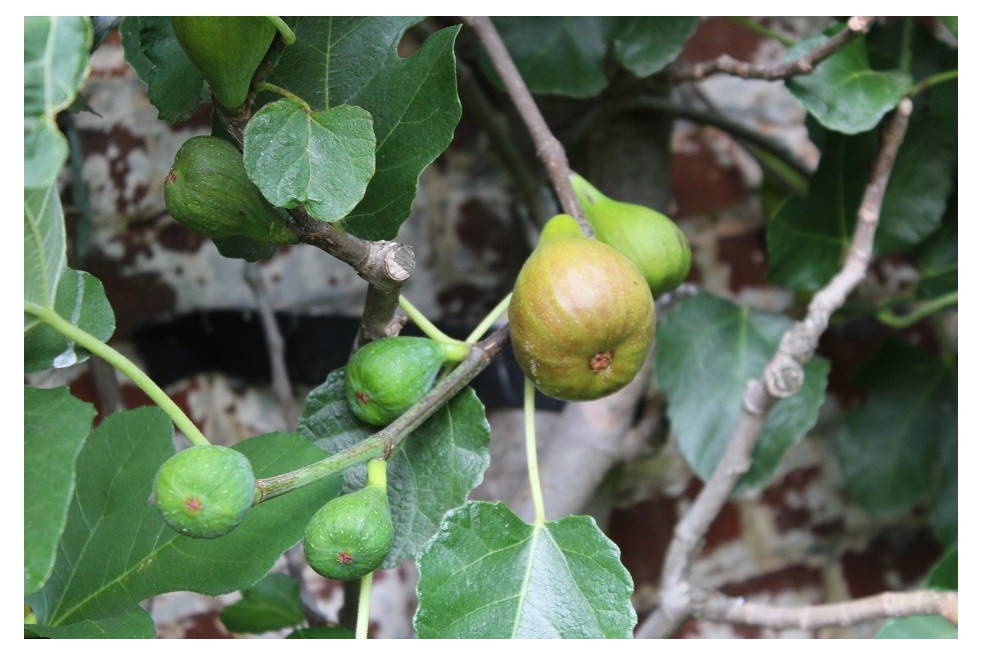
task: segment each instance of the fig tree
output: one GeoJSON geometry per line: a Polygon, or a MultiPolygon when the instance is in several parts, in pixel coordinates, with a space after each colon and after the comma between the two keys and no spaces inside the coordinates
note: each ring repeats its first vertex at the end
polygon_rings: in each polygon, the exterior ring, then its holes
{"type": "Polygon", "coordinates": [[[256,496],[256,482],[250,462],[244,454],[229,448],[218,446],[195,446],[177,453],[164,462],[158,471],[153,484],[156,505],[167,525],[186,536],[209,539],[226,535],[243,521],[256,496]]]}
{"type": "Polygon", "coordinates": [[[593,229],[598,240],[611,246],[630,260],[641,272],[655,297],[674,289],[687,277],[691,266],[691,247],[685,235],[673,221],[659,212],[644,206],[617,201],[607,197],[580,176],[573,175],[571,182],[583,208],[585,217],[593,229]]]}
{"type": "Polygon", "coordinates": [[[621,389],[635,377],[645,360],[654,338],[654,303],[646,282],[635,266],[612,247],[583,235],[572,217],[560,214],[549,221],[537,246],[520,271],[509,308],[509,322],[516,358],[525,373],[543,394],[562,400],[590,400],[602,397],[621,389]]]}

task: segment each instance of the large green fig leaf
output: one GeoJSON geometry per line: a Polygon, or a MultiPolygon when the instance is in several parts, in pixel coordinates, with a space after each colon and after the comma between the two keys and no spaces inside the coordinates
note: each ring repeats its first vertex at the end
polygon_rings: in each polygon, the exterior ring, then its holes
{"type": "Polygon", "coordinates": [[[119,27],[120,38],[125,58],[131,66],[139,79],[148,85],[153,65],[141,48],[139,35],[140,27],[139,16],[126,16],[119,27]]]}
{"type": "Polygon", "coordinates": [[[867,392],[865,404],[846,415],[844,427],[834,440],[834,448],[848,489],[854,499],[871,512],[887,515],[902,511],[931,498],[939,486],[941,444],[957,442],[957,381],[954,367],[922,349],[898,343],[887,343],[857,374],[856,383],[867,392]]]}
{"type": "MultiPolygon", "coordinates": [[[[460,393],[411,434],[389,462],[387,471],[388,491],[395,535],[394,545],[383,565],[387,569],[416,554],[420,546],[436,532],[444,513],[463,504],[471,490],[479,484],[489,463],[490,428],[485,417],[484,408],[474,392],[468,388],[460,393]]],[[[334,454],[356,443],[377,430],[361,422],[350,410],[345,399],[344,369],[331,372],[324,384],[311,391],[297,430],[328,453],[334,454]]],[[[344,474],[346,492],[359,489],[365,486],[365,467],[351,467],[344,474]]]]}
{"type": "Polygon", "coordinates": [[[68,144],[55,123],[56,115],[71,104],[89,71],[89,49],[92,43],[92,27],[88,17],[26,16],[24,22],[24,160],[25,188],[46,188],[54,182],[68,155],[68,144]]]}
{"type": "MultiPolygon", "coordinates": [[[[729,301],[707,293],[701,293],[684,300],[668,314],[659,329],[655,363],[658,384],[667,393],[669,421],[684,457],[702,479],[706,480],[715,469],[723,453],[739,414],[747,381],[760,376],[777,349],[782,335],[792,324],[786,316],[741,307],[729,301]]],[[[770,412],[752,456],[752,466],[740,481],[739,489],[759,489],[767,484],[787,450],[802,438],[815,424],[824,395],[829,366],[824,359],[815,356],[805,366],[805,380],[798,394],[781,400],[770,412]]]]}
{"type": "Polygon", "coordinates": [[[304,622],[304,615],[298,582],[288,575],[281,573],[270,573],[253,587],[242,590],[242,599],[224,608],[220,616],[221,621],[229,631],[239,633],[261,633],[299,625],[304,622]]]}
{"type": "Polygon", "coordinates": [[[956,545],[940,559],[932,568],[928,575],[927,583],[927,587],[934,589],[949,590],[958,590],[958,549],[956,545]]]}
{"type": "MultiPolygon", "coordinates": [[[[495,17],[493,21],[513,60],[529,90],[536,94],[551,94],[582,98],[597,96],[607,85],[604,63],[615,19],[605,17],[569,16],[523,16],[519,17],[495,17]]],[[[500,87],[501,83],[487,55],[482,50],[480,65],[485,74],[500,87]]]]}
{"type": "Polygon", "coordinates": [[[54,626],[50,625],[24,625],[25,638],[88,639],[98,638],[117,639],[133,639],[137,638],[152,639],[156,637],[156,631],[153,619],[148,612],[139,607],[133,607],[121,613],[95,620],[85,619],[71,624],[54,626]]]}
{"type": "Polygon", "coordinates": [[[375,139],[371,115],[362,108],[342,105],[311,113],[298,101],[284,99],[265,106],[255,114],[245,130],[243,160],[247,174],[271,204],[289,209],[301,203],[313,218],[331,222],[339,220],[348,214],[362,198],[375,169],[375,139]]]}
{"type": "Polygon", "coordinates": [[[631,638],[637,618],[631,603],[634,582],[619,560],[620,550],[601,532],[591,517],[572,516],[556,521],[527,525],[502,503],[470,502],[446,515],[435,538],[424,546],[417,559],[420,575],[417,590],[419,605],[414,621],[419,638],[631,638]]]}
{"type": "MultiPolygon", "coordinates": [[[[910,90],[913,83],[910,75],[899,70],[879,71],[873,70],[868,61],[865,38],[859,37],[839,50],[818,65],[811,74],[791,78],[786,81],[786,87],[802,106],[828,129],[847,134],[857,134],[874,128],[885,114],[896,106],[910,90]]],[[[820,36],[799,42],[787,52],[786,60],[791,61],[799,58],[823,43],[828,37],[820,36]]]]}
{"type": "Polygon", "coordinates": [[[421,19],[400,17],[303,17],[295,25],[296,43],[286,49],[268,81],[301,96],[316,110],[342,105],[359,106],[371,113],[376,138],[375,171],[364,197],[344,221],[345,228],[359,237],[370,239],[392,239],[409,214],[421,171],[448,147],[461,114],[456,85],[456,69],[453,46],[459,27],[446,28],[431,35],[411,57],[398,57],[397,47],[405,31],[421,19]]]}
{"type": "MultiPolygon", "coordinates": [[[[66,320],[104,341],[111,336],[115,328],[115,318],[100,281],[87,273],[65,267],[65,234],[63,214],[56,188],[53,184],[46,189],[25,189],[24,222],[24,287],[25,303],[35,308],[53,310],[66,320]]],[[[87,351],[45,324],[32,314],[25,313],[24,334],[25,372],[69,366],[88,357],[87,351]]]]}
{"type": "MultiPolygon", "coordinates": [[[[147,503],[158,467],[174,453],[172,424],[162,411],[154,407],[127,411],[110,416],[91,434],[76,463],[83,475],[79,477],[54,569],[45,587],[27,599],[41,624],[63,626],[87,619],[98,620],[131,609],[144,598],[171,591],[188,590],[211,595],[222,594],[253,585],[264,576],[285,550],[298,542],[311,515],[328,500],[336,496],[341,481],[333,477],[253,507],[244,522],[226,536],[211,540],[183,537],[166,526],[155,507],[147,503]]],[[[244,441],[234,447],[249,457],[258,478],[279,474],[323,458],[323,453],[299,436],[273,433],[244,441]]]]}
{"type": "Polygon", "coordinates": [[[638,77],[646,77],[660,71],[677,58],[686,43],[695,31],[699,22],[699,17],[672,16],[633,16],[619,19],[613,34],[614,52],[619,62],[638,77]]]}
{"type": "MultiPolygon", "coordinates": [[[[145,79],[149,88],[149,100],[158,110],[160,119],[172,122],[178,122],[188,119],[201,102],[204,94],[204,77],[182,50],[174,33],[169,16],[140,16],[138,20],[139,49],[151,67],[145,79]]],[[[137,71],[146,66],[145,62],[135,55],[127,57],[137,71]]]]}
{"type": "Polygon", "coordinates": [[[25,594],[35,593],[47,579],[54,564],[56,551],[65,523],[75,484],[75,461],[91,428],[96,413],[93,406],[72,396],[66,387],[51,389],[37,389],[26,387],[24,393],[24,558],[25,594]]]}

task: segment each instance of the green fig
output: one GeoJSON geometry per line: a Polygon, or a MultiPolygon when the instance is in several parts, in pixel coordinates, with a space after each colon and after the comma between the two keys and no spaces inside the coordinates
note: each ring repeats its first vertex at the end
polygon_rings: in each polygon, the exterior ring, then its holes
{"type": "Polygon", "coordinates": [[[246,174],[241,153],[229,142],[217,137],[201,136],[190,139],[181,146],[165,181],[164,192],[165,204],[170,214],[179,222],[198,233],[211,238],[244,237],[263,243],[298,243],[298,238],[289,228],[285,219],[262,195],[246,174]]]}
{"type": "Polygon", "coordinates": [[[273,41],[276,29],[270,20],[264,17],[222,16],[173,16],[171,20],[174,32],[181,47],[205,78],[216,100],[227,109],[235,109],[242,105],[248,94],[253,76],[273,41]]]}
{"type": "Polygon", "coordinates": [[[255,500],[257,491],[256,482],[250,462],[244,454],[229,448],[218,446],[196,446],[179,452],[168,459],[158,470],[153,485],[156,506],[167,525],[176,531],[190,537],[210,539],[225,535],[241,523],[255,500]]]}
{"type": "Polygon", "coordinates": [[[459,358],[452,356],[457,347],[441,344],[431,339],[419,337],[398,336],[379,339],[364,346],[352,356],[346,368],[346,396],[349,407],[356,416],[366,423],[379,426],[387,425],[400,416],[431,389],[442,366],[448,361],[459,358]]]}
{"type": "Polygon", "coordinates": [[[560,214],[549,221],[537,246],[520,271],[509,308],[509,322],[515,355],[523,371],[543,394],[562,400],[591,400],[608,395],[622,388],[635,377],[646,359],[654,338],[654,303],[644,278],[630,261],[608,245],[585,237],[572,217],[560,214]]]}
{"type": "Polygon", "coordinates": [[[362,489],[331,500],[315,513],[306,529],[304,537],[304,551],[307,561],[314,570],[326,578],[338,580],[351,580],[359,578],[375,570],[382,564],[392,547],[394,539],[394,531],[385,484],[385,460],[374,460],[368,463],[368,485],[362,489]]]}
{"type": "Polygon", "coordinates": [[[652,209],[639,205],[616,201],[607,197],[581,177],[574,174],[570,180],[582,206],[586,219],[593,229],[598,240],[613,247],[630,260],[641,272],[655,297],[674,289],[687,278],[691,265],[691,247],[685,235],[671,219],[652,209]]]}

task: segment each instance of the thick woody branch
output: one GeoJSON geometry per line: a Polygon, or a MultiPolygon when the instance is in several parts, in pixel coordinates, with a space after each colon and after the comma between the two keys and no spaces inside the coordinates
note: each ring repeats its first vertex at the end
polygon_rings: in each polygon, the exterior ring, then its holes
{"type": "Polygon", "coordinates": [[[716,74],[727,74],[745,78],[769,80],[779,80],[812,73],[817,65],[858,37],[868,32],[873,22],[874,17],[862,16],[852,16],[844,29],[810,52],[794,61],[775,66],[760,66],[736,60],[726,54],[712,61],[699,63],[687,68],[681,69],[672,74],[672,81],[683,82],[699,81],[716,74]]]}
{"type": "Polygon", "coordinates": [[[491,19],[487,17],[463,17],[464,21],[475,31],[505,87],[507,92],[523,120],[535,144],[538,157],[546,167],[564,212],[574,217],[586,235],[592,236],[593,232],[586,221],[570,182],[571,173],[564,148],[552,133],[508,52],[491,19]]]}
{"type": "Polygon", "coordinates": [[[833,312],[838,309],[865,275],[872,256],[874,239],[884,195],[897,152],[906,132],[912,105],[910,99],[903,99],[883,133],[881,147],[861,204],[853,237],[842,268],[829,283],[814,296],[804,319],[794,324],[783,336],[777,352],[766,366],[762,377],[747,382],[742,408],[721,460],[690,508],[676,526],[674,536],[667,553],[662,575],[660,607],[639,629],[638,637],[669,636],[692,611],[692,597],[686,578],[708,528],[723,506],[742,475],[751,467],[751,455],[770,410],[780,399],[794,395],[800,388],[804,378],[803,366],[812,356],[833,312]]]}
{"type": "Polygon", "coordinates": [[[958,593],[927,590],[906,592],[889,592],[864,598],[839,603],[815,605],[797,608],[787,608],[755,603],[745,603],[743,599],[721,596],[715,596],[692,606],[692,614],[701,619],[779,629],[798,629],[809,630],[827,627],[848,626],[867,621],[922,615],[939,615],[957,626],[958,593]]]}
{"type": "MultiPolygon", "coordinates": [[[[294,220],[289,226],[302,243],[315,246],[349,265],[370,284],[362,320],[356,340],[356,348],[374,339],[398,334],[400,326],[395,318],[399,294],[403,284],[415,271],[415,256],[411,247],[396,242],[363,240],[341,231],[329,223],[313,219],[301,205],[287,211],[294,220]]],[[[216,112],[227,132],[241,150],[244,142],[244,131],[252,115],[257,85],[263,81],[278,61],[284,45],[278,34],[253,78],[252,88],[244,104],[232,112],[215,103],[216,112]]]]}

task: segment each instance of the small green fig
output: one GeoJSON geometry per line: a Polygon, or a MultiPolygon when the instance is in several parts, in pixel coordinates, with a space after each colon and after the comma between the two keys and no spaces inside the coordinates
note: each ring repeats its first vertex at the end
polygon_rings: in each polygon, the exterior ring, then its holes
{"type": "Polygon", "coordinates": [[[351,580],[359,578],[378,568],[382,564],[393,545],[394,533],[387,494],[384,488],[370,485],[362,489],[331,500],[315,513],[307,527],[304,538],[304,551],[307,561],[314,570],[326,578],[338,580],[351,580]]]}
{"type": "Polygon", "coordinates": [[[239,236],[265,243],[298,243],[298,237],[290,231],[285,220],[265,198],[247,176],[240,152],[229,142],[217,137],[199,136],[186,141],[178,151],[164,185],[164,199],[168,211],[177,221],[198,233],[211,238],[239,236]]]}
{"type": "Polygon", "coordinates": [[[253,76],[273,41],[276,29],[270,20],[264,17],[226,16],[173,16],[171,20],[175,35],[181,47],[205,78],[214,96],[221,105],[229,109],[235,109],[242,105],[248,94],[253,76]]]}
{"type": "Polygon", "coordinates": [[[156,475],[153,486],[156,505],[166,524],[176,531],[190,537],[210,539],[225,535],[239,525],[244,519],[256,496],[256,482],[249,459],[239,451],[219,446],[196,446],[178,452],[163,463],[156,475]]]}
{"type": "Polygon", "coordinates": [[[584,236],[571,216],[559,215],[550,220],[543,231],[541,240],[520,271],[509,308],[509,322],[516,358],[525,373],[543,394],[563,400],[590,400],[602,397],[621,389],[635,377],[646,359],[654,338],[654,303],[644,278],[634,265],[612,247],[584,236]]]}
{"type": "Polygon", "coordinates": [[[364,346],[352,356],[346,368],[346,396],[349,407],[357,417],[368,424],[380,426],[387,425],[400,416],[431,389],[442,366],[448,359],[448,347],[431,339],[419,337],[398,336],[379,339],[364,346]]]}
{"type": "Polygon", "coordinates": [[[582,205],[585,217],[593,229],[598,240],[613,247],[630,260],[641,272],[655,297],[674,289],[687,278],[691,265],[691,247],[685,235],[671,219],[652,209],[639,205],[616,201],[607,197],[581,177],[574,174],[571,179],[572,185],[582,205]]]}

